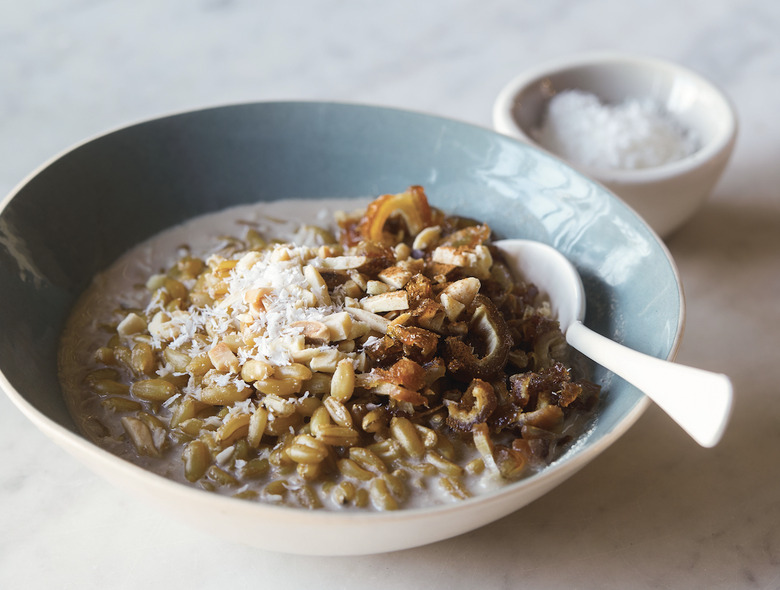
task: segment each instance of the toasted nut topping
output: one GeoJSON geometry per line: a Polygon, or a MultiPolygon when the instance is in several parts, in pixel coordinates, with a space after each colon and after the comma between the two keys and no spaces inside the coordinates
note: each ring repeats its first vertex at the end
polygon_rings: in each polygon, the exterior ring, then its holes
{"type": "Polygon", "coordinates": [[[265,287],[261,288],[256,288],[248,290],[244,293],[243,299],[249,306],[250,311],[256,316],[265,311],[264,298],[273,293],[272,289],[265,287]]]}
{"type": "Polygon", "coordinates": [[[331,305],[331,299],[328,292],[328,288],[319,271],[311,265],[307,265],[303,267],[303,273],[312,291],[317,299],[319,305],[331,305]]]}
{"type": "Polygon", "coordinates": [[[413,250],[425,250],[438,242],[441,235],[441,227],[437,226],[432,226],[424,229],[418,233],[413,242],[412,247],[413,250]]]}
{"type": "Polygon", "coordinates": [[[402,289],[411,278],[413,274],[409,271],[396,266],[392,266],[385,269],[378,274],[379,279],[393,289],[402,289]]]}
{"type": "Polygon", "coordinates": [[[381,333],[386,333],[390,322],[382,316],[364,309],[355,307],[348,307],[347,311],[350,315],[364,323],[371,329],[381,333]]]}
{"type": "Polygon", "coordinates": [[[377,295],[389,292],[392,288],[386,283],[381,281],[373,280],[368,280],[366,286],[366,293],[369,295],[377,295]]]}
{"type": "Polygon", "coordinates": [[[336,256],[338,257],[333,257],[322,260],[320,268],[335,270],[343,270],[358,269],[367,263],[367,256],[336,256]]]}
{"type": "Polygon", "coordinates": [[[238,372],[239,368],[239,360],[229,347],[225,342],[221,342],[208,351],[208,356],[216,370],[222,372],[238,372]]]}
{"type": "Polygon", "coordinates": [[[455,322],[467,306],[445,292],[440,295],[440,300],[445,311],[447,317],[451,322],[455,322]]]}
{"type": "Polygon", "coordinates": [[[361,307],[366,310],[375,313],[381,313],[391,311],[396,311],[405,310],[409,308],[408,294],[404,291],[395,291],[372,296],[362,299],[360,302],[361,307]]]}
{"type": "Polygon", "coordinates": [[[146,320],[141,316],[133,312],[131,312],[121,321],[117,327],[117,333],[123,336],[128,336],[142,332],[146,329],[147,325],[146,320]]]}
{"type": "Polygon", "coordinates": [[[328,329],[328,341],[339,342],[357,336],[352,335],[353,325],[352,317],[345,311],[332,314],[324,318],[322,322],[328,329]]]}
{"type": "Polygon", "coordinates": [[[479,245],[471,249],[462,247],[444,246],[440,246],[435,249],[432,254],[432,260],[437,263],[448,264],[460,267],[473,276],[482,279],[486,279],[490,277],[490,268],[492,264],[492,257],[487,247],[479,245]]]}
{"type": "Polygon", "coordinates": [[[470,305],[479,291],[481,286],[480,280],[474,277],[468,277],[449,284],[442,292],[453,298],[466,306],[470,305]]]}
{"type": "Polygon", "coordinates": [[[296,321],[289,324],[289,327],[295,329],[300,329],[307,342],[322,344],[330,341],[330,331],[327,325],[324,322],[308,320],[310,321],[296,321]]]}

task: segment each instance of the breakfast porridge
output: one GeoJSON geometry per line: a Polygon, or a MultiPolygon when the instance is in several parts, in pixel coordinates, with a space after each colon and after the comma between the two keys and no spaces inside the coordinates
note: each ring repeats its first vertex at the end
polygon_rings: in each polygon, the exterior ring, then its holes
{"type": "Polygon", "coordinates": [[[492,244],[488,225],[447,214],[430,206],[421,186],[382,196],[354,212],[355,200],[282,201],[235,208],[186,222],[131,250],[97,278],[76,305],[62,337],[59,371],[70,409],[81,431],[102,448],[156,473],[196,487],[249,500],[308,508],[388,510],[458,501],[530,475],[548,464],[578,436],[599,396],[599,387],[577,375],[557,322],[534,286],[515,278],[492,244]]]}

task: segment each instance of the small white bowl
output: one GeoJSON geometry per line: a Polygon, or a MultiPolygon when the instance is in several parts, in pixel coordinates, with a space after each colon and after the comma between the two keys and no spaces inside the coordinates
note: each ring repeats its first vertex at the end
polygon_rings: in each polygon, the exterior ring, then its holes
{"type": "Polygon", "coordinates": [[[635,210],[661,236],[667,236],[689,219],[703,204],[720,177],[733,150],[737,132],[737,118],[729,99],[712,84],[697,74],[678,65],[656,59],[609,53],[599,53],[561,59],[541,65],[517,77],[505,86],[496,99],[493,111],[494,128],[500,132],[520,139],[540,149],[546,149],[533,138],[533,131],[541,125],[549,100],[559,92],[575,89],[594,94],[606,103],[620,103],[627,100],[650,98],[659,104],[684,127],[692,131],[699,139],[699,148],[690,155],[679,160],[655,167],[626,170],[588,168],[568,162],[583,173],[607,187],[635,210]]]}

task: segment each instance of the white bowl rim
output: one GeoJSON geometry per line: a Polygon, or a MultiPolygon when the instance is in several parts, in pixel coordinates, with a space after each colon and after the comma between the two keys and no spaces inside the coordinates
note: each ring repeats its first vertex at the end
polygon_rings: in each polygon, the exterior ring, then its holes
{"type": "Polygon", "coordinates": [[[493,124],[496,131],[518,138],[565,162],[590,177],[605,182],[629,185],[660,181],[682,174],[702,166],[728,149],[735,140],[738,129],[738,119],[732,102],[727,95],[712,82],[700,74],[680,64],[659,58],[607,51],[599,51],[573,56],[561,57],[541,63],[511,79],[498,94],[493,106],[493,124]],[[569,162],[540,144],[525,132],[513,115],[514,106],[517,95],[527,87],[550,75],[579,67],[623,65],[656,70],[665,70],[692,80],[707,91],[720,105],[728,116],[723,121],[722,131],[693,153],[683,158],[663,165],[633,170],[606,169],[583,166],[569,162]]]}

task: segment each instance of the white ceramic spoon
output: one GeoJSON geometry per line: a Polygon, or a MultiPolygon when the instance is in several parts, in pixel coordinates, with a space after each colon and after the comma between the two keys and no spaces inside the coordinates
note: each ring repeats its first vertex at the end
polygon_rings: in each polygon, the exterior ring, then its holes
{"type": "Polygon", "coordinates": [[[704,447],[712,447],[721,439],[730,415],[734,388],[727,376],[669,362],[632,350],[594,332],[582,323],[585,313],[585,295],[580,275],[572,264],[557,250],[540,242],[512,239],[499,241],[495,243],[517,276],[535,284],[549,298],[568,343],[583,354],[640,389],[669,415],[695,440],[704,447]]]}

